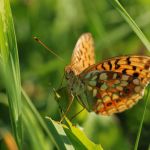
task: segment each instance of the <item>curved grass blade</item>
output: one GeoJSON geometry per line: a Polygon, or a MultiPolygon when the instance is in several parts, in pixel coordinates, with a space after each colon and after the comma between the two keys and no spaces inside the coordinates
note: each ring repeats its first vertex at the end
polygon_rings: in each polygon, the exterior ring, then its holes
{"type": "MultiPolygon", "coordinates": [[[[29,98],[23,90],[22,91],[22,92],[24,100],[23,102],[26,107],[27,107],[32,111],[32,115],[34,115],[34,116],[38,121],[38,122],[42,127],[45,131],[48,136],[50,141],[52,141],[57,148],[58,149],[62,150],[66,150],[72,148],[70,149],[74,149],[72,145],[68,144],[71,142],[68,140],[67,141],[68,145],[65,144],[63,140],[63,136],[61,135],[64,135],[65,139],[67,138],[66,134],[62,132],[62,127],[58,126],[55,122],[50,119],[49,119],[50,121],[48,123],[48,128],[47,126],[43,119],[42,118],[39,113],[36,109],[32,103],[29,98]]],[[[22,115],[27,118],[28,120],[28,116],[26,116],[22,115]]],[[[34,125],[33,128],[34,130],[34,125]]],[[[32,134],[32,131],[31,132],[32,134]]]]}
{"type": "Polygon", "coordinates": [[[145,115],[148,102],[148,100],[150,96],[150,86],[148,86],[148,90],[146,96],[146,98],[144,99],[146,99],[144,108],[141,121],[140,124],[137,136],[134,148],[134,150],[137,150],[138,149],[138,145],[140,138],[141,133],[143,125],[145,115]]]}
{"type": "Polygon", "coordinates": [[[108,0],[111,2],[115,9],[117,9],[117,10],[123,17],[132,29],[137,35],[141,41],[142,41],[146,48],[150,51],[150,43],[146,37],[138,26],[135,22],[130,16],[124,8],[120,3],[118,0],[108,0]]]}
{"type": "Polygon", "coordinates": [[[30,149],[37,150],[48,150],[52,149],[51,142],[51,141],[43,131],[43,129],[39,123],[39,122],[35,116],[32,111],[28,106],[26,103],[22,103],[24,104],[22,118],[24,125],[25,129],[25,133],[27,136],[26,135],[28,142],[29,140],[28,144],[28,148],[30,149]]]}

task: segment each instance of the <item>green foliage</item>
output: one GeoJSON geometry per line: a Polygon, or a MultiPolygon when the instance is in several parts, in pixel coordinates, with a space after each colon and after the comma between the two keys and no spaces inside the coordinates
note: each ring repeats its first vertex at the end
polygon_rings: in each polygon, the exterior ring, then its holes
{"type": "Polygon", "coordinates": [[[134,150],[137,150],[138,149],[138,145],[140,140],[140,137],[142,130],[144,120],[147,107],[149,96],[149,89],[148,89],[146,98],[144,99],[146,99],[144,109],[142,116],[141,122],[139,128],[139,129],[136,140],[134,150]]]}
{"type": "MultiPolygon", "coordinates": [[[[147,0],[122,1],[123,7],[118,0],[107,1],[75,0],[71,1],[67,0],[43,0],[37,2],[33,0],[25,1],[11,1],[12,10],[14,19],[19,50],[20,64],[19,63],[17,46],[12,17],[8,0],[0,0],[0,65],[1,69],[0,80],[0,127],[3,126],[8,129],[12,127],[14,137],[19,149],[34,149],[38,150],[57,149],[102,149],[100,143],[105,150],[111,149],[120,150],[128,150],[139,147],[139,149],[148,149],[149,145],[150,125],[149,117],[150,109],[149,97],[145,98],[130,110],[118,115],[107,117],[98,116],[92,113],[88,114],[85,110],[73,120],[74,125],[70,123],[67,119],[65,125],[55,121],[60,119],[56,99],[52,93],[54,86],[56,90],[60,83],[64,70],[65,65],[54,56],[43,50],[44,49],[33,41],[32,36],[40,37],[52,50],[65,59],[66,63],[69,62],[73,48],[78,37],[85,32],[91,32],[94,36],[96,47],[96,54],[97,60],[119,55],[130,54],[141,54],[148,55],[148,51],[144,48],[150,49],[150,45],[146,37],[150,38],[150,12],[149,10],[150,2],[147,0]],[[8,118],[8,112],[10,113],[11,124],[8,118]],[[45,116],[52,117],[45,120],[45,116]],[[7,100],[8,98],[9,110],[8,109],[7,100]],[[139,116],[143,116],[142,121],[139,116]],[[139,127],[138,136],[136,135],[139,127]],[[21,87],[22,80],[23,91],[21,87]],[[135,36],[132,31],[136,32],[135,36]],[[20,78],[20,69],[21,71],[21,79],[20,78]],[[144,107],[144,99],[146,104],[144,107]],[[145,108],[147,104],[147,110],[145,108]],[[23,134],[23,143],[22,141],[23,134]]],[[[81,107],[75,100],[68,115],[69,119],[81,109],[81,107]]],[[[66,93],[62,92],[59,100],[65,110],[67,106],[67,102],[68,98],[66,93]]],[[[0,144],[0,150],[4,147],[0,144]]]]}
{"type": "Polygon", "coordinates": [[[99,150],[103,150],[100,144],[98,145],[95,144],[89,140],[83,131],[80,130],[82,129],[76,128],[78,127],[72,125],[71,122],[70,123],[68,119],[66,119],[66,120],[68,127],[64,126],[64,129],[66,133],[71,140],[76,150],[77,149],[81,149],[85,150],[83,149],[87,150],[85,149],[94,150],[92,149],[99,150]]]}
{"type": "Polygon", "coordinates": [[[22,125],[21,106],[21,89],[20,76],[20,72],[18,56],[18,52],[16,43],[16,39],[14,29],[13,21],[10,8],[9,1],[7,0],[6,1],[2,0],[0,2],[1,6],[0,7],[0,63],[4,81],[8,96],[9,106],[11,121],[13,132],[14,135],[17,143],[21,150],[22,142],[22,125]]]}
{"type": "MultiPolygon", "coordinates": [[[[5,80],[5,85],[8,92],[8,97],[11,115],[11,119],[13,130],[19,149],[23,149],[22,140],[22,125],[23,123],[24,131],[24,135],[28,134],[28,138],[29,144],[31,149],[42,150],[46,149],[44,150],[50,149],[52,148],[50,140],[54,142],[55,146],[59,149],[73,149],[78,146],[78,143],[75,144],[74,147],[70,144],[69,143],[69,139],[67,142],[66,139],[67,137],[62,128],[59,124],[59,127],[56,123],[54,124],[51,120],[51,125],[49,130],[39,114],[36,110],[23,90],[22,89],[24,101],[22,105],[21,102],[21,94],[20,77],[20,73],[18,55],[13,24],[13,23],[10,10],[9,2],[7,1],[1,1],[2,5],[0,11],[0,21],[1,29],[0,33],[1,33],[0,37],[1,41],[0,40],[1,48],[1,67],[3,71],[3,77],[5,80]],[[42,132],[44,128],[46,132],[49,136],[49,138],[46,138],[46,135],[42,132]],[[66,146],[69,144],[71,146],[66,146]],[[53,131],[56,130],[56,132],[53,131]]],[[[77,141],[79,137],[75,138],[77,139],[72,139],[72,142],[77,141]]],[[[90,142],[89,140],[87,143],[91,144],[91,148],[93,146],[90,142]]],[[[83,147],[82,144],[81,142],[80,146],[83,147]]],[[[79,132],[75,133],[73,134],[79,134],[77,133],[79,132]]]]}
{"type": "Polygon", "coordinates": [[[135,22],[130,16],[127,12],[119,2],[118,0],[110,0],[110,1],[118,11],[124,18],[130,26],[132,29],[137,35],[143,43],[148,50],[150,50],[150,44],[148,40],[138,26],[135,22]]]}
{"type": "Polygon", "coordinates": [[[55,125],[55,129],[53,131],[57,130],[56,134],[55,132],[55,137],[57,135],[57,138],[56,138],[57,142],[59,140],[62,146],[61,149],[63,149],[63,145],[65,144],[67,149],[74,149],[87,150],[85,149],[94,150],[92,149],[99,150],[103,150],[101,146],[102,145],[97,145],[90,141],[82,130],[77,127],[72,125],[72,124],[66,117],[65,119],[67,123],[67,125],[63,124],[61,124],[58,122],[56,122],[54,121],[47,117],[47,119],[49,119],[49,126],[55,125]],[[58,132],[59,134],[58,136],[57,133],[58,132]],[[62,136],[59,136],[60,135],[62,136]]]}

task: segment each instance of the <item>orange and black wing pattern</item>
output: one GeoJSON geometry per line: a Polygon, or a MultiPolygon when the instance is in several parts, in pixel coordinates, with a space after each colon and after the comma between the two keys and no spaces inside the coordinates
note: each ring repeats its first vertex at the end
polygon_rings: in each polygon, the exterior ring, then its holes
{"type": "Polygon", "coordinates": [[[88,72],[96,70],[103,71],[101,70],[116,72],[129,75],[134,77],[138,77],[142,79],[143,80],[141,81],[146,83],[148,78],[150,77],[150,57],[148,56],[122,56],[118,57],[114,57],[110,59],[104,60],[104,61],[91,66],[81,73],[79,76],[81,76],[88,73],[88,72]]]}
{"type": "Polygon", "coordinates": [[[94,64],[95,64],[95,60],[94,47],[94,43],[92,35],[89,33],[84,33],[86,34],[82,34],[78,40],[73,51],[73,52],[70,65],[69,65],[74,72],[76,76],[77,75],[81,73],[81,72],[90,66],[94,64]]]}
{"type": "Polygon", "coordinates": [[[112,115],[110,114],[121,112],[133,106],[143,95],[145,87],[146,87],[150,80],[150,57],[144,56],[121,56],[123,57],[118,57],[110,59],[107,60],[101,63],[96,64],[92,66],[87,69],[82,73],[78,76],[82,79],[86,86],[86,93],[88,101],[92,101],[93,103],[93,108],[92,108],[96,113],[106,115],[112,115]]]}

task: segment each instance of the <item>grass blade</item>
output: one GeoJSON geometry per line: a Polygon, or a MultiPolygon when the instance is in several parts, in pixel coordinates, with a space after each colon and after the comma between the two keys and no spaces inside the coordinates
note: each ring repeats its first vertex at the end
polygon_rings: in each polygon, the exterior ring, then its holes
{"type": "Polygon", "coordinates": [[[50,129],[52,134],[54,135],[55,139],[57,142],[58,144],[59,142],[61,146],[60,149],[63,150],[67,149],[68,150],[75,150],[75,149],[72,144],[70,140],[66,134],[63,128],[60,123],[57,122],[52,120],[51,118],[47,117],[45,118],[48,119],[48,125],[50,129]]]}
{"type": "MultiPolygon", "coordinates": [[[[36,109],[31,102],[29,98],[23,90],[22,91],[23,96],[24,100],[24,105],[25,103],[26,107],[30,108],[31,112],[32,110],[32,116],[34,113],[34,117],[38,120],[38,122],[42,127],[45,131],[49,138],[54,144],[57,148],[58,149],[65,150],[70,149],[70,148],[73,149],[73,147],[74,146],[68,144],[71,142],[69,142],[69,140],[67,140],[68,142],[66,143],[68,143],[67,145],[63,142],[62,137],[62,132],[61,127],[57,126],[56,123],[54,123],[50,118],[50,121],[48,123],[49,129],[46,124],[42,118],[39,113],[36,109]],[[68,149],[68,145],[69,145],[69,147],[68,149]]],[[[67,138],[67,136],[65,135],[63,136],[67,138]]],[[[25,117],[28,118],[28,116],[25,117]]],[[[31,126],[27,127],[30,128],[30,127],[31,126]]]]}
{"type": "Polygon", "coordinates": [[[150,51],[150,43],[146,37],[135,22],[130,16],[124,8],[120,3],[118,0],[108,0],[111,2],[115,9],[119,10],[118,11],[123,17],[130,26],[135,33],[136,33],[139,38],[143,43],[148,50],[150,51]]]}
{"type": "Polygon", "coordinates": [[[19,63],[17,46],[16,42],[16,38],[14,28],[12,16],[10,7],[9,0],[0,0],[0,57],[1,59],[0,60],[3,77],[5,84],[6,89],[8,96],[9,106],[11,122],[13,133],[19,148],[20,150],[22,146],[22,134],[21,107],[21,91],[20,74],[19,63]]]}
{"type": "Polygon", "coordinates": [[[88,139],[84,132],[79,128],[73,125],[72,124],[66,117],[65,119],[67,123],[67,126],[64,125],[64,129],[66,133],[72,142],[75,148],[77,149],[84,150],[88,149],[93,150],[93,149],[96,150],[103,150],[103,149],[100,144],[96,144],[92,142],[92,141],[88,139]]]}
{"type": "Polygon", "coordinates": [[[46,118],[48,119],[49,127],[53,126],[54,127],[53,132],[55,135],[56,136],[57,134],[57,140],[59,140],[62,144],[63,142],[62,148],[60,149],[62,149],[64,145],[70,150],[75,149],[86,150],[88,149],[93,150],[91,149],[99,150],[103,150],[100,144],[96,144],[89,140],[83,131],[81,130],[77,127],[72,125],[72,124],[66,117],[65,119],[67,123],[67,125],[63,124],[60,123],[52,120],[51,118],[47,117],[46,118]]]}
{"type": "Polygon", "coordinates": [[[150,87],[148,87],[148,89],[147,94],[145,99],[146,99],[144,108],[141,121],[140,124],[137,136],[134,148],[134,150],[137,150],[138,149],[138,145],[140,138],[141,133],[144,120],[145,115],[148,102],[149,97],[150,87]]]}
{"type": "Polygon", "coordinates": [[[24,103],[22,118],[24,124],[25,130],[25,134],[29,135],[27,137],[29,138],[27,138],[29,142],[29,146],[27,146],[31,148],[29,149],[38,150],[47,150],[51,149],[51,142],[44,132],[43,133],[43,129],[39,123],[39,122],[35,116],[32,111],[28,106],[27,103],[24,103]]]}

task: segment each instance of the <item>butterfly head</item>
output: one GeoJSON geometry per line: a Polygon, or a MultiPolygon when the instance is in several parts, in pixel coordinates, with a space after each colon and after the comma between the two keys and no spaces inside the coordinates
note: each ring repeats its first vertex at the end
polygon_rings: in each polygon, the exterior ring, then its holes
{"type": "Polygon", "coordinates": [[[79,91],[75,89],[77,89],[76,86],[78,85],[77,80],[78,82],[78,78],[75,74],[74,70],[73,70],[71,65],[69,65],[65,67],[65,77],[67,81],[68,85],[69,92],[70,91],[72,91],[74,93],[79,93],[76,91],[79,91]]]}
{"type": "Polygon", "coordinates": [[[75,74],[73,70],[72,71],[72,67],[73,66],[69,65],[65,67],[65,77],[68,81],[71,77],[72,79],[75,74]]]}

